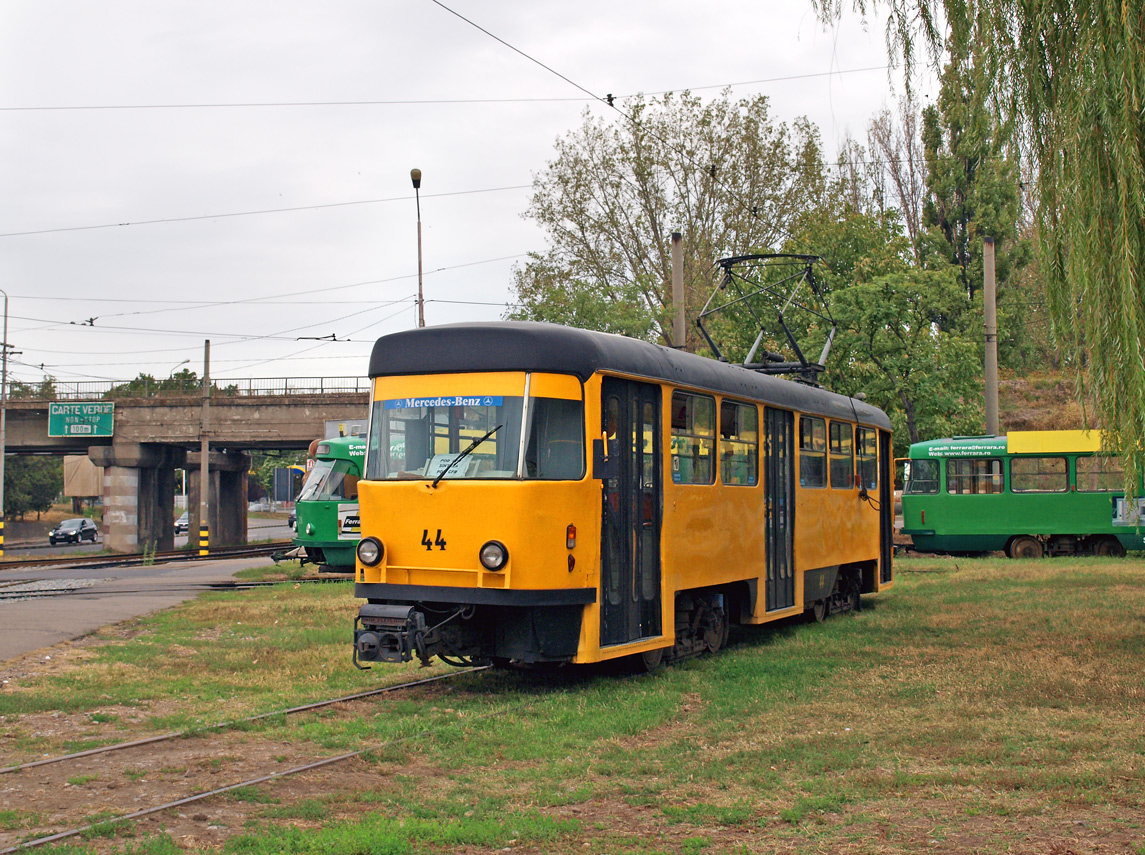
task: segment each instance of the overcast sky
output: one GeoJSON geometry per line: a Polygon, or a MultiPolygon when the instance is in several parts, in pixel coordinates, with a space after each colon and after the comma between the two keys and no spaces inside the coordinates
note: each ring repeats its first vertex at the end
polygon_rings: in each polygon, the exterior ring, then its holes
{"type": "Polygon", "coordinates": [[[143,371],[162,378],[184,366],[202,373],[203,339],[211,339],[212,375],[222,378],[362,376],[374,338],[416,325],[417,260],[416,211],[409,169],[423,170],[421,195],[427,324],[499,319],[510,297],[511,266],[544,245],[543,233],[523,218],[532,179],[552,157],[554,141],[580,124],[583,111],[615,115],[583,93],[624,95],[689,90],[710,98],[730,84],[735,98],[767,93],[777,122],[805,115],[819,127],[829,158],[847,133],[864,141],[868,120],[902,92],[889,73],[881,21],[864,28],[855,17],[825,31],[806,0],[751,2],[550,2],[450,0],[329,0],[325,2],[182,0],[0,0],[0,286],[9,296],[10,375],[24,382],[129,379],[143,371]],[[450,8],[520,51],[515,51],[453,14],[450,8]]]}

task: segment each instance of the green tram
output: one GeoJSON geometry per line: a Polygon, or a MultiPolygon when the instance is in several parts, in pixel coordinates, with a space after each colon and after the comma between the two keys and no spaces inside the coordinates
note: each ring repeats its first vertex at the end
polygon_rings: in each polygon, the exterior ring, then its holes
{"type": "Polygon", "coordinates": [[[355,549],[360,538],[358,482],[362,475],[366,447],[364,438],[352,436],[320,440],[314,447],[314,465],[304,483],[296,503],[296,535],[292,543],[304,551],[303,563],[318,563],[322,572],[353,573],[355,565],[355,549]]]}
{"type": "Polygon", "coordinates": [[[1003,550],[1009,557],[1024,558],[1072,554],[1124,555],[1127,550],[1145,550],[1145,531],[1141,529],[1142,499],[1127,503],[1124,494],[1124,475],[1118,457],[1103,452],[1099,431],[1014,431],[1005,436],[960,437],[916,443],[909,448],[902,499],[903,533],[911,536],[915,550],[926,552],[973,553],[1003,550]]]}

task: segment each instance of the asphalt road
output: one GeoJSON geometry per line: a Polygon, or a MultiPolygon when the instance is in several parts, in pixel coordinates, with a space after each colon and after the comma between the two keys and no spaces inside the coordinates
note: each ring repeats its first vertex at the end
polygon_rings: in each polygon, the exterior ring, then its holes
{"type": "Polygon", "coordinates": [[[266,556],[212,561],[184,561],[140,567],[78,569],[65,567],[31,570],[0,570],[0,591],[10,593],[29,588],[42,590],[75,589],[74,593],[18,599],[0,599],[0,661],[86,635],[105,625],[166,608],[197,596],[201,591],[196,585],[230,581],[238,570],[270,563],[266,556]]]}
{"type": "MultiPolygon", "coordinates": [[[[94,543],[49,545],[46,534],[42,541],[18,540],[12,539],[5,544],[4,554],[9,557],[21,556],[28,557],[47,557],[59,555],[65,556],[101,552],[104,548],[102,537],[94,543]]],[[[285,520],[265,519],[248,519],[248,543],[256,543],[266,541],[286,541],[294,538],[294,532],[287,524],[285,520]]],[[[175,535],[174,546],[177,550],[188,543],[188,534],[175,535]]]]}

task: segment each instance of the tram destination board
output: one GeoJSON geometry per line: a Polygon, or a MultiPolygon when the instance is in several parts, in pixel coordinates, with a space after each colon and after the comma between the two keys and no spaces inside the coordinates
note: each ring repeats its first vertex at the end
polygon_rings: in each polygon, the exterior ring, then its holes
{"type": "Polygon", "coordinates": [[[114,403],[49,403],[48,437],[112,437],[114,422],[114,403]]]}

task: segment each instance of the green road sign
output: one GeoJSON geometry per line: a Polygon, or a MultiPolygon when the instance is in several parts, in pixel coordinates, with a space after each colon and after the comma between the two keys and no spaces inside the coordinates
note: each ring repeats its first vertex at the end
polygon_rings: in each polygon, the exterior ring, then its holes
{"type": "Polygon", "coordinates": [[[114,403],[49,403],[48,437],[109,437],[113,435],[114,417],[114,403]]]}

